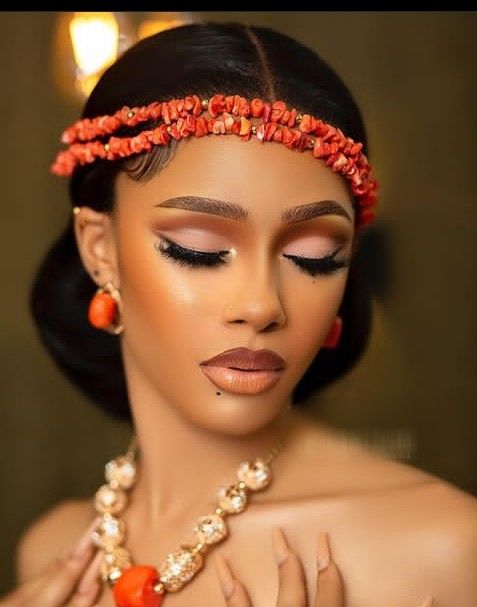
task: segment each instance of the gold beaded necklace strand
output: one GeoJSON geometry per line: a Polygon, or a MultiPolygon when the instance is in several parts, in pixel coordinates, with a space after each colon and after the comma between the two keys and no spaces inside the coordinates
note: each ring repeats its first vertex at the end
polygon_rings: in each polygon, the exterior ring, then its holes
{"type": "Polygon", "coordinates": [[[283,448],[283,439],[266,456],[239,463],[236,480],[231,485],[220,488],[217,495],[218,504],[213,514],[201,516],[194,527],[196,543],[192,545],[183,545],[177,550],[167,555],[158,569],[148,565],[134,565],[130,553],[123,545],[126,535],[126,524],[118,515],[125,507],[128,500],[126,491],[132,487],[136,479],[137,439],[133,436],[126,454],[114,458],[105,465],[105,477],[107,482],[100,487],[95,494],[94,505],[101,518],[91,536],[93,543],[104,551],[101,572],[102,580],[111,586],[117,607],[160,607],[166,592],[176,592],[192,579],[203,566],[204,557],[210,546],[223,540],[229,534],[225,517],[245,511],[249,497],[249,493],[262,490],[270,485],[272,478],[270,464],[283,448]]]}

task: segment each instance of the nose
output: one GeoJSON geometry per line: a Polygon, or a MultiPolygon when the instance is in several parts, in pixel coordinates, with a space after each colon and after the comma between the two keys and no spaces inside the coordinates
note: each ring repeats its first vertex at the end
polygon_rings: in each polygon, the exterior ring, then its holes
{"type": "Polygon", "coordinates": [[[257,332],[273,331],[283,326],[286,322],[286,313],[280,296],[279,287],[276,280],[265,266],[263,269],[257,268],[251,275],[249,274],[239,281],[235,289],[231,290],[232,295],[228,300],[228,304],[225,311],[224,318],[226,324],[248,324],[257,332]]]}

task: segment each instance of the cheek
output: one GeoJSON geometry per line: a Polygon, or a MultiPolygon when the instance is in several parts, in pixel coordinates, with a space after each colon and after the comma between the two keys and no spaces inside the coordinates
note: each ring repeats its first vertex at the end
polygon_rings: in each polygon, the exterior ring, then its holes
{"type": "MultiPolygon", "coordinates": [[[[118,259],[125,313],[123,319],[129,345],[143,365],[155,364],[164,367],[175,366],[187,372],[186,365],[199,362],[216,352],[230,346],[230,339],[224,331],[222,315],[227,306],[247,283],[247,272],[227,273],[226,269],[219,267],[212,269],[190,269],[162,256],[154,247],[156,239],[152,233],[140,228],[133,230],[130,222],[120,240],[118,259]]],[[[280,331],[270,335],[270,342],[296,366],[295,372],[298,376],[314,357],[325,339],[341,301],[346,283],[347,272],[342,270],[337,275],[309,277],[289,265],[288,261],[282,265],[279,279],[282,303],[287,317],[287,325],[280,331]]]]}
{"type": "Polygon", "coordinates": [[[296,280],[293,285],[289,284],[288,296],[287,301],[290,344],[291,349],[301,362],[306,364],[312,360],[324,341],[335,317],[343,297],[348,272],[343,270],[334,276],[320,277],[296,280]]]}
{"type": "Polygon", "coordinates": [[[125,331],[139,344],[149,344],[147,351],[151,352],[184,353],[184,344],[188,344],[188,349],[202,340],[193,340],[193,336],[199,333],[204,337],[211,325],[208,320],[216,319],[218,311],[214,309],[213,301],[210,296],[211,288],[214,283],[213,272],[208,272],[206,280],[203,271],[184,267],[162,256],[154,247],[155,237],[150,233],[135,237],[131,230],[122,240],[119,249],[119,265],[125,313],[124,317],[125,331]]]}

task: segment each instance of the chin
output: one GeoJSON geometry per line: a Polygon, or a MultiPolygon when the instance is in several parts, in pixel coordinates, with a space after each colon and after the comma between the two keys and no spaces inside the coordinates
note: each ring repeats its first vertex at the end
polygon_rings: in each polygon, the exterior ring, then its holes
{"type": "Polygon", "coordinates": [[[265,428],[278,418],[284,406],[279,406],[276,399],[272,399],[268,396],[243,397],[231,396],[223,393],[219,396],[214,394],[205,407],[189,412],[187,416],[193,424],[205,430],[224,435],[237,436],[250,435],[265,428]]]}

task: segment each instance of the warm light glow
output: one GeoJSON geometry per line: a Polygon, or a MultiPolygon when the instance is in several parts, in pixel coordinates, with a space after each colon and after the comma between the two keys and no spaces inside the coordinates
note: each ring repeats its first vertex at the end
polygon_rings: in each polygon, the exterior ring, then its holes
{"type": "Polygon", "coordinates": [[[172,20],[150,19],[141,23],[138,28],[138,38],[141,39],[148,37],[167,29],[185,24],[182,19],[172,20]]]}
{"type": "Polygon", "coordinates": [[[56,36],[56,47],[55,56],[58,60],[55,69],[55,76],[61,88],[67,91],[68,95],[72,92],[71,75],[74,78],[75,99],[88,97],[106,69],[115,62],[122,53],[139,40],[164,30],[195,21],[191,14],[186,12],[155,12],[139,13],[121,12],[76,12],[59,14],[56,36]]]}
{"type": "Polygon", "coordinates": [[[70,23],[69,28],[76,64],[80,72],[79,78],[88,77],[99,73],[116,59],[118,52],[118,43],[119,29],[117,21],[113,13],[109,12],[76,12],[70,23]]]}

